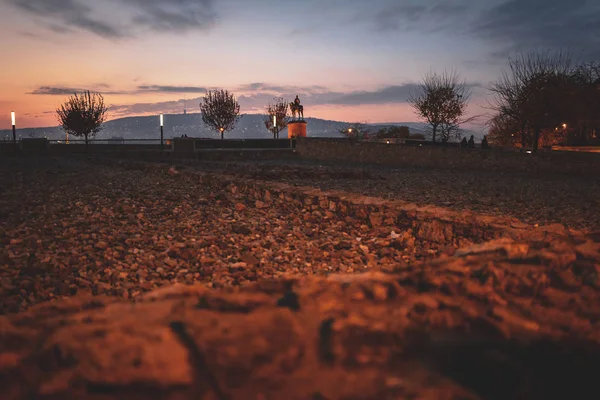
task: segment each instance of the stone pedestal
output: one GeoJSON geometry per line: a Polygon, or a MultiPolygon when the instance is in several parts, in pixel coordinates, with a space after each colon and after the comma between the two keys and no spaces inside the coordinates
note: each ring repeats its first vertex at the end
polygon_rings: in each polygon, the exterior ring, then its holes
{"type": "Polygon", "coordinates": [[[307,135],[307,124],[306,122],[302,120],[303,121],[295,121],[289,122],[287,126],[288,132],[288,138],[302,137],[306,137],[307,135]]]}

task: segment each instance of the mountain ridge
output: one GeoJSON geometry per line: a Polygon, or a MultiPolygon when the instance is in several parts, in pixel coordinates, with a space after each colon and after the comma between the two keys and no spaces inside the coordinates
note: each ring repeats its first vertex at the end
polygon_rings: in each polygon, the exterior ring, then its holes
{"type": "MultiPolygon", "coordinates": [[[[131,116],[114,119],[105,123],[102,131],[97,134],[95,138],[102,140],[116,137],[128,140],[145,139],[158,139],[160,135],[159,119],[157,115],[149,116],[131,116]]],[[[185,114],[164,114],[164,139],[185,135],[190,137],[218,138],[219,134],[209,129],[203,124],[200,113],[189,113],[185,114]]],[[[225,134],[225,138],[271,138],[273,134],[265,128],[264,122],[265,114],[243,114],[234,130],[225,134]]],[[[304,119],[307,123],[307,136],[312,137],[341,137],[339,130],[346,128],[350,122],[323,119],[310,117],[304,119]]],[[[40,137],[46,137],[51,140],[63,140],[65,136],[63,129],[57,125],[52,127],[22,128],[17,129],[17,138],[40,137]]],[[[404,125],[409,127],[411,133],[426,133],[427,125],[417,122],[401,122],[397,123],[380,123],[364,124],[375,130],[383,127],[404,125]]],[[[0,139],[12,140],[12,133],[10,129],[0,130],[0,139]]],[[[279,134],[283,137],[287,136],[287,130],[285,129],[279,134]]]]}

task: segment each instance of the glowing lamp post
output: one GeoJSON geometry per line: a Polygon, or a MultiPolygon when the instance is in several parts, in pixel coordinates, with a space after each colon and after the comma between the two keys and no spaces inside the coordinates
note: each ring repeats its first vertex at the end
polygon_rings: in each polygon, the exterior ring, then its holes
{"type": "Polygon", "coordinates": [[[563,129],[566,129],[567,128],[567,124],[565,123],[562,124],[563,129]]]}
{"type": "Polygon", "coordinates": [[[12,131],[13,135],[13,142],[16,146],[16,116],[14,111],[12,111],[11,114],[12,131]]]}
{"type": "Polygon", "coordinates": [[[274,139],[278,138],[277,122],[276,115],[274,115],[273,118],[273,125],[274,139]]]}
{"type": "Polygon", "coordinates": [[[163,114],[160,114],[160,118],[159,116],[160,122],[160,140],[161,150],[163,150],[163,134],[164,118],[163,114]]]}
{"type": "Polygon", "coordinates": [[[221,138],[223,141],[224,137],[224,128],[222,127],[220,127],[219,130],[221,134],[221,138]]]}

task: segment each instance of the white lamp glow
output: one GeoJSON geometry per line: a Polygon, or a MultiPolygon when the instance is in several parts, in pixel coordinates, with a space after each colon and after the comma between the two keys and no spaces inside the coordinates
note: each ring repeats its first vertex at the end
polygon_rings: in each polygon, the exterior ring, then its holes
{"type": "Polygon", "coordinates": [[[163,114],[160,114],[160,126],[163,127],[164,119],[163,114]]]}
{"type": "Polygon", "coordinates": [[[276,115],[274,115],[273,118],[273,125],[275,128],[277,124],[276,119],[276,115]]]}
{"type": "Polygon", "coordinates": [[[16,124],[16,116],[14,111],[12,112],[11,113],[11,118],[12,126],[15,126],[16,124]]]}

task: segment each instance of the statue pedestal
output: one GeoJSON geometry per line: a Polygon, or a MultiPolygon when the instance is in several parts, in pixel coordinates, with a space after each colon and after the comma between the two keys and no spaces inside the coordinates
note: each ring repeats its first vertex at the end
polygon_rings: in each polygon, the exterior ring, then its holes
{"type": "Polygon", "coordinates": [[[302,120],[303,121],[293,121],[289,122],[287,126],[288,132],[288,138],[302,137],[306,137],[307,135],[307,124],[306,122],[302,120]]]}

